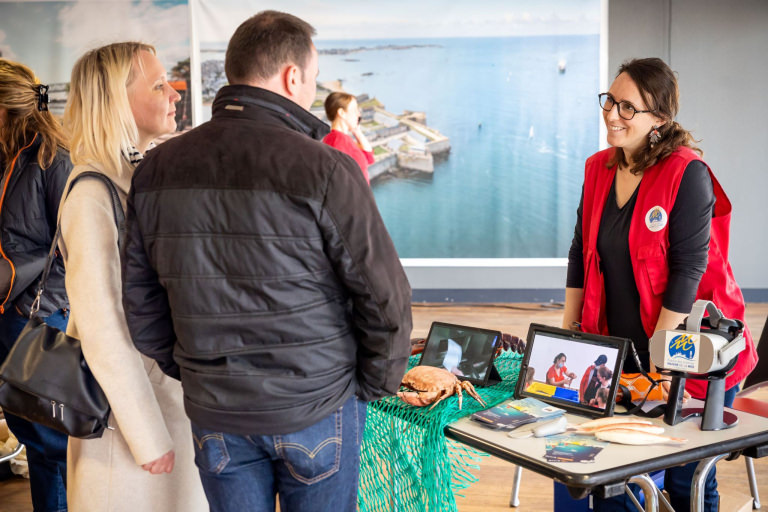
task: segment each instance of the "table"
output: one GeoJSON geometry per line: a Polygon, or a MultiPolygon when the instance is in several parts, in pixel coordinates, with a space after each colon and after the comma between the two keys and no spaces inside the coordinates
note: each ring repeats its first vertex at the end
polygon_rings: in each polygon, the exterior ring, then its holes
{"type": "MultiPolygon", "coordinates": [[[[482,450],[530,470],[566,484],[574,497],[593,489],[607,498],[624,492],[624,484],[631,479],[645,488],[648,483],[638,476],[654,471],[700,460],[692,485],[692,511],[697,512],[703,508],[703,484],[709,471],[716,461],[733,453],[743,452],[756,458],[768,454],[768,418],[761,417],[734,410],[740,421],[735,427],[725,430],[704,432],[699,429],[700,419],[692,419],[672,427],[663,423],[661,418],[650,420],[655,424],[665,427],[667,435],[689,439],[684,445],[659,445],[633,446],[610,444],[600,452],[593,463],[549,463],[543,457],[545,450],[545,438],[514,439],[508,436],[507,432],[490,430],[465,417],[447,426],[445,435],[477,449],[482,450]]],[[[568,413],[568,423],[579,424],[589,419],[568,413]]]]}

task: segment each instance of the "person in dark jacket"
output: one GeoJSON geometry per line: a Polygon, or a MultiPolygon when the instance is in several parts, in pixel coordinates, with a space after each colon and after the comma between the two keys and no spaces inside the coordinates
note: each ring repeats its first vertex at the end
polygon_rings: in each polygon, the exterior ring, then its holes
{"type": "MultiPolygon", "coordinates": [[[[47,87],[40,84],[32,71],[26,66],[0,58],[0,168],[2,172],[0,191],[0,360],[4,360],[27,322],[56,228],[59,203],[72,166],[66,147],[66,139],[59,123],[47,109],[47,87]]],[[[65,434],[28,421],[5,411],[5,417],[11,431],[26,447],[34,512],[67,510],[65,481],[67,438],[65,434]]],[[[44,293],[41,297],[38,315],[49,324],[62,330],[66,329],[69,307],[64,285],[64,269],[61,257],[56,255],[44,293]]]]}
{"type": "Polygon", "coordinates": [[[225,67],[230,84],[217,93],[210,122],[166,142],[149,152],[135,172],[127,206],[127,228],[123,258],[124,308],[134,345],[170,375],[180,378],[195,440],[196,461],[212,511],[273,510],[278,492],[282,510],[338,511],[356,509],[361,442],[367,402],[397,392],[409,358],[411,326],[410,287],[369,188],[354,159],[320,142],[329,128],[307,111],[315,98],[318,55],[312,41],[314,28],[288,13],[264,11],[242,23],[228,44],[225,67]]]}

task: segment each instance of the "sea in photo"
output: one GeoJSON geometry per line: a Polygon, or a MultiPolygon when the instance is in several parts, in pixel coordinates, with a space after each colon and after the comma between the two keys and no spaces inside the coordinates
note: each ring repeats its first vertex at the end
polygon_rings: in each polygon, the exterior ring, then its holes
{"type": "Polygon", "coordinates": [[[451,151],[447,156],[435,160],[433,174],[409,173],[373,181],[373,192],[382,215],[401,258],[496,258],[565,257],[572,239],[586,158],[598,149],[599,35],[579,36],[527,36],[523,37],[316,41],[320,56],[319,83],[341,79],[344,91],[376,98],[388,112],[399,114],[406,110],[425,112],[427,125],[450,138],[451,151]]]}

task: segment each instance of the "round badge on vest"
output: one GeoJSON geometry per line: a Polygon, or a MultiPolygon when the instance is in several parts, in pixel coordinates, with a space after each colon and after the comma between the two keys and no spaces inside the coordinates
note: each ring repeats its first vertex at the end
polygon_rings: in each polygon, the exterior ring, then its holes
{"type": "Polygon", "coordinates": [[[660,206],[654,206],[645,214],[645,222],[648,229],[652,232],[657,232],[665,228],[667,224],[668,218],[667,212],[660,206]]]}

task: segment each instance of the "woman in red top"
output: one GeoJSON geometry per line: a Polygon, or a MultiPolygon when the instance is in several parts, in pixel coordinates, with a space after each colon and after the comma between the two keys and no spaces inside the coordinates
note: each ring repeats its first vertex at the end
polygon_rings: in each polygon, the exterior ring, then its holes
{"type": "MultiPolygon", "coordinates": [[[[674,329],[687,317],[696,299],[712,300],[728,319],[744,320],[745,304],[728,260],[729,226],[732,206],[722,187],[701,157],[692,135],[674,120],[679,109],[679,89],[674,72],[658,57],[625,61],[608,91],[598,95],[610,147],[587,159],[583,191],[569,257],[563,327],[581,329],[587,332],[630,338],[636,347],[643,371],[654,370],[649,352],[649,338],[658,330],[674,329]]],[[[666,469],[664,487],[675,510],[689,510],[691,486],[697,462],[666,469]]],[[[740,382],[755,367],[757,358],[751,334],[745,326],[746,347],[726,381],[725,406],[731,406],[740,382]]],[[[624,495],[608,499],[594,498],[595,512],[632,510],[635,505],[624,495]]],[[[706,478],[705,512],[718,510],[717,484],[713,467],[706,478]]],[[[708,381],[689,378],[685,387],[695,398],[704,398],[708,381]]],[[[627,358],[623,368],[629,372],[640,371],[632,358],[627,358]]]]}
{"type": "Polygon", "coordinates": [[[358,103],[353,95],[342,92],[333,92],[327,97],[324,105],[328,119],[331,123],[332,131],[322,140],[327,144],[351,156],[359,165],[366,181],[370,183],[367,167],[374,162],[372,147],[362,132],[360,125],[361,118],[358,103]]]}
{"type": "Polygon", "coordinates": [[[552,365],[547,372],[546,379],[547,384],[553,385],[559,387],[563,387],[567,384],[569,386],[577,374],[568,371],[567,367],[565,366],[566,356],[564,353],[559,353],[554,359],[552,365]]]}

